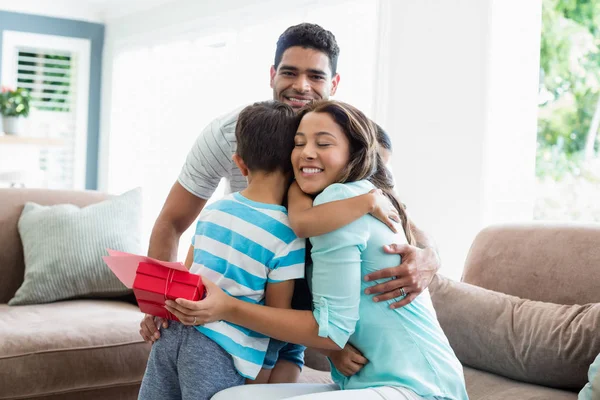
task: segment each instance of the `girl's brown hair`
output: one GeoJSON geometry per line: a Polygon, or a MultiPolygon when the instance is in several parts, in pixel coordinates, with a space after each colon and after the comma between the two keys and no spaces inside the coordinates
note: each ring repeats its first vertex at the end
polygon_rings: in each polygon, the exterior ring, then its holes
{"type": "Polygon", "coordinates": [[[329,114],[345,133],[350,143],[350,151],[349,162],[338,181],[340,183],[357,181],[367,179],[387,196],[398,211],[407,240],[409,244],[415,244],[414,235],[403,204],[397,197],[393,189],[393,182],[391,174],[384,165],[378,150],[379,146],[377,139],[377,126],[359,110],[344,102],[329,100],[311,103],[299,111],[298,116],[299,120],[308,113],[312,112],[329,114]]]}

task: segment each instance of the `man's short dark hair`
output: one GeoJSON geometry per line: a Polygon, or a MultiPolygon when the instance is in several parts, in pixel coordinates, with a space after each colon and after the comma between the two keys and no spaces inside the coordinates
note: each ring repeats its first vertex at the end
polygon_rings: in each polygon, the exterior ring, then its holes
{"type": "Polygon", "coordinates": [[[337,67],[337,62],[340,50],[338,46],[334,35],[329,31],[316,24],[306,23],[301,24],[289,27],[282,33],[277,42],[274,64],[275,69],[277,69],[281,61],[284,52],[289,48],[295,46],[300,46],[305,48],[309,48],[320,51],[326,54],[329,59],[332,76],[336,75],[337,67]]]}
{"type": "Polygon", "coordinates": [[[391,152],[393,150],[392,148],[392,144],[391,139],[387,133],[381,126],[374,122],[373,122],[376,127],[377,139],[378,142],[380,146],[387,150],[391,152]]]}
{"type": "Polygon", "coordinates": [[[278,170],[287,173],[292,171],[291,158],[291,153],[294,147],[294,138],[298,124],[294,109],[286,104],[275,101],[256,102],[243,109],[240,114],[236,126],[237,153],[251,172],[261,171],[269,173],[278,170]]]}

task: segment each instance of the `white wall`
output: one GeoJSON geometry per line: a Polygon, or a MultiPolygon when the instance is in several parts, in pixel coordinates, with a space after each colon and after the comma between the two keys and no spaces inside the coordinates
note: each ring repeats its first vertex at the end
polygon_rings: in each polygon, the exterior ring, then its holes
{"type": "Polygon", "coordinates": [[[536,105],[541,6],[541,0],[524,2],[513,0],[436,0],[402,1],[382,0],[382,40],[380,53],[386,53],[388,64],[380,73],[377,95],[381,94],[375,117],[395,137],[393,167],[401,196],[417,226],[432,234],[438,243],[443,261],[443,272],[458,279],[471,242],[478,231],[491,222],[532,219],[530,189],[534,171],[536,105]]]}
{"type": "Polygon", "coordinates": [[[0,10],[60,18],[79,20],[98,23],[104,23],[117,18],[121,18],[126,15],[137,13],[170,2],[174,2],[178,0],[50,0],[26,0],[17,2],[13,0],[0,0],[0,10]]]}
{"type": "Polygon", "coordinates": [[[79,0],[27,0],[18,2],[13,0],[0,0],[0,10],[14,12],[38,15],[51,17],[81,20],[89,22],[101,23],[105,21],[102,14],[98,9],[85,4],[79,0]]]}
{"type": "Polygon", "coordinates": [[[536,137],[537,122],[541,27],[541,1],[496,0],[491,2],[491,34],[488,55],[488,94],[486,112],[487,116],[484,154],[483,225],[520,221],[532,219],[534,205],[536,137]]]}
{"type": "MultiPolygon", "coordinates": [[[[167,4],[120,18],[113,19],[106,24],[106,33],[103,59],[102,78],[101,126],[99,164],[99,190],[109,190],[108,173],[109,158],[108,150],[110,146],[114,62],[123,51],[155,45],[171,43],[176,39],[184,40],[201,36],[226,36],[251,22],[270,21],[276,19],[276,23],[269,23],[280,26],[280,33],[288,26],[308,19],[336,32],[336,27],[329,15],[336,12],[336,8],[349,1],[345,0],[330,0],[326,2],[315,0],[301,0],[283,5],[277,0],[265,0],[249,3],[244,0],[224,0],[217,2],[201,2],[194,0],[182,0],[177,2],[177,7],[167,4]],[[319,5],[319,10],[327,11],[314,14],[315,5],[319,5]],[[330,9],[324,9],[323,3],[330,9]]],[[[343,99],[348,86],[347,81],[364,86],[365,97],[370,105],[372,97],[370,82],[364,79],[364,75],[371,76],[372,72],[368,70],[347,74],[348,69],[343,67],[348,51],[342,51],[339,64],[342,82],[338,91],[338,98],[343,99]]],[[[245,70],[241,72],[254,80],[264,82],[264,92],[254,93],[254,99],[271,97],[271,91],[268,86],[270,58],[262,70],[245,70]]],[[[223,113],[238,105],[245,103],[237,97],[232,97],[232,102],[223,113]]],[[[376,20],[367,20],[364,33],[375,28],[376,20]]],[[[345,38],[337,38],[341,41],[351,41],[353,37],[345,38]]],[[[272,42],[274,50],[277,37],[273,37],[272,42]]],[[[364,0],[375,5],[376,0],[364,0]]],[[[361,35],[361,31],[356,30],[355,35],[361,35]]],[[[369,115],[371,110],[365,110],[369,115]]],[[[263,54],[255,54],[259,57],[263,54]]]]}

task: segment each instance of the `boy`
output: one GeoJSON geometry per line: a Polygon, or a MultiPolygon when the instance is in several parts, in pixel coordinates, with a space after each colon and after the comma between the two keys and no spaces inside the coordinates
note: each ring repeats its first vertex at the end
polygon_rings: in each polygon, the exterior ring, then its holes
{"type": "MultiPolygon", "coordinates": [[[[289,225],[286,209],[282,206],[292,175],[290,155],[293,148],[296,123],[293,109],[286,104],[274,102],[262,102],[246,107],[240,114],[236,128],[237,151],[232,158],[248,182],[248,187],[240,192],[229,195],[205,208],[200,215],[186,264],[192,273],[198,274],[214,282],[228,293],[245,301],[290,309],[295,280],[304,276],[305,241],[296,237],[289,225]]],[[[270,356],[265,359],[270,342],[269,338],[241,327],[222,321],[195,327],[195,320],[180,319],[182,324],[173,323],[161,332],[161,338],[154,343],[140,392],[141,399],[168,398],[188,398],[207,399],[220,390],[243,383],[243,377],[265,383],[269,381],[270,369],[276,362],[278,349],[287,344],[272,340],[270,356]]]]}

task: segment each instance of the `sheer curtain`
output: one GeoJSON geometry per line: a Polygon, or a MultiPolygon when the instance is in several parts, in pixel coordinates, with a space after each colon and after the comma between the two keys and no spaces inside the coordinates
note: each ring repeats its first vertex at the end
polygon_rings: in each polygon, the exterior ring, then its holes
{"type": "MultiPolygon", "coordinates": [[[[215,27],[211,36],[189,33],[184,37],[165,38],[158,44],[151,42],[120,51],[114,58],[112,68],[110,119],[107,164],[100,167],[106,169],[107,190],[112,193],[120,193],[140,185],[144,193],[144,232],[148,240],[153,225],[172,185],[175,181],[187,154],[198,134],[213,119],[241,105],[272,98],[269,82],[269,69],[272,64],[277,38],[287,27],[304,21],[318,23],[335,34],[341,49],[338,70],[341,75],[341,81],[336,98],[350,103],[360,108],[368,115],[372,115],[374,73],[376,65],[374,44],[377,39],[377,10],[375,0],[350,1],[344,6],[316,6],[308,8],[299,17],[256,20],[234,30],[215,27]]],[[[179,254],[183,260],[190,240],[192,227],[182,237],[179,254]]],[[[223,196],[220,188],[212,199],[223,196]]]]}

